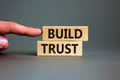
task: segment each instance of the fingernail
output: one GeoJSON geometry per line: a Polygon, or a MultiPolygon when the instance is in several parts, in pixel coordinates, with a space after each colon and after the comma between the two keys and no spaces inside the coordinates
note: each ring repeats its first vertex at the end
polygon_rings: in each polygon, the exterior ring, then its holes
{"type": "Polygon", "coordinates": [[[6,38],[0,36],[0,50],[3,50],[8,48],[8,42],[6,38]]]}
{"type": "Polygon", "coordinates": [[[3,48],[3,41],[1,37],[0,38],[0,49],[3,48]]]}
{"type": "Polygon", "coordinates": [[[0,49],[2,47],[3,43],[1,39],[0,40],[0,49]]]}
{"type": "Polygon", "coordinates": [[[40,29],[36,29],[36,31],[38,31],[41,35],[42,31],[41,29],[40,29]]]}

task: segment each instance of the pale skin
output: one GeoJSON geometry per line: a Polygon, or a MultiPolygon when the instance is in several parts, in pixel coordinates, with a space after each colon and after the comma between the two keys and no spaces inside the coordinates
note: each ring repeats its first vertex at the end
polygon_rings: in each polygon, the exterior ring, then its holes
{"type": "Polygon", "coordinates": [[[0,51],[6,50],[9,46],[9,43],[6,37],[5,36],[5,35],[10,34],[15,34],[25,36],[33,37],[40,36],[42,33],[43,32],[39,29],[34,28],[25,26],[17,23],[16,22],[6,21],[0,21],[0,51]]]}

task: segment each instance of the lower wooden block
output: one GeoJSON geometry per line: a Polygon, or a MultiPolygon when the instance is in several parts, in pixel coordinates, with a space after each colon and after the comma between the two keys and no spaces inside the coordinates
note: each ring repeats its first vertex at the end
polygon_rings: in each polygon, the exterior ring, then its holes
{"type": "Polygon", "coordinates": [[[80,41],[74,41],[76,42],[72,41],[38,41],[37,44],[37,55],[40,56],[82,56],[82,42],[80,41]]]}

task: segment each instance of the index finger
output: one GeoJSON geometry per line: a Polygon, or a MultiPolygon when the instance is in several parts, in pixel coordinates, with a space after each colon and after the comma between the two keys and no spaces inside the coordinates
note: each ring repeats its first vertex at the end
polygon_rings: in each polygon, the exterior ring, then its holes
{"type": "Polygon", "coordinates": [[[14,22],[10,22],[0,21],[0,34],[3,35],[13,33],[11,34],[16,34],[21,35],[35,37],[33,36],[38,36],[42,34],[42,31],[39,29],[34,28],[30,27],[29,27],[22,25],[19,24],[14,22]]]}

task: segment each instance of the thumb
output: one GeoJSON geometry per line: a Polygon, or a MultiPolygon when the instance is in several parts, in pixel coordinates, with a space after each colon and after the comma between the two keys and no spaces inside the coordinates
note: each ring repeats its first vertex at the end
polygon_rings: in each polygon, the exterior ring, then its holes
{"type": "Polygon", "coordinates": [[[7,49],[9,45],[7,38],[5,36],[1,36],[0,34],[0,51],[7,49]]]}

